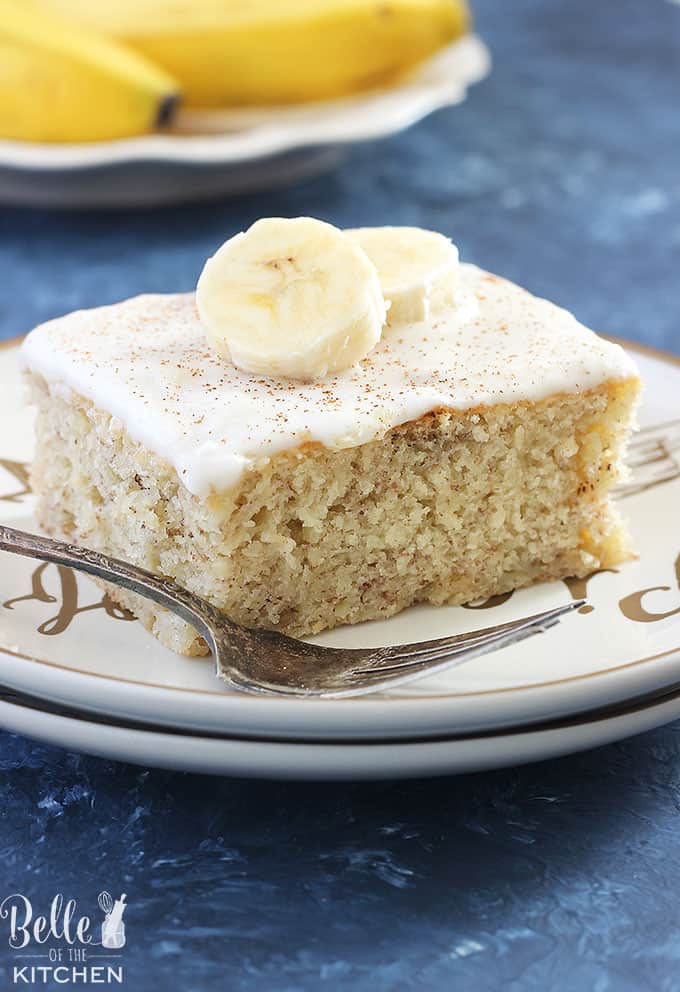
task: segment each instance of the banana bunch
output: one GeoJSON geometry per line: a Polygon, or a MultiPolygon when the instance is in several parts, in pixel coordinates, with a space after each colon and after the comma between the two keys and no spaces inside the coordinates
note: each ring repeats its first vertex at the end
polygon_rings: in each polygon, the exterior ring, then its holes
{"type": "Polygon", "coordinates": [[[33,11],[28,0],[0,0],[0,137],[26,141],[59,142],[112,139],[143,133],[163,124],[171,117],[178,98],[179,86],[167,72],[141,55],[109,39],[79,28],[45,11],[33,11]]]}
{"type": "Polygon", "coordinates": [[[176,0],[171,4],[161,0],[38,0],[40,6],[122,41],[156,62],[180,81],[188,105],[204,107],[287,103],[334,97],[380,84],[409,68],[466,30],[467,14],[464,0],[176,0]]]}
{"type": "Polygon", "coordinates": [[[0,0],[0,137],[42,141],[101,140],[142,133],[169,121],[179,94],[188,106],[207,107],[278,104],[332,98],[387,83],[466,31],[468,24],[466,0],[172,0],[0,0]]]}

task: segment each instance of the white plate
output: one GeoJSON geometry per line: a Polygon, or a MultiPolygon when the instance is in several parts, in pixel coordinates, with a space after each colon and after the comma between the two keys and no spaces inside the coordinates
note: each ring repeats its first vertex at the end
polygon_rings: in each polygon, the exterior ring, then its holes
{"type": "MultiPolygon", "coordinates": [[[[487,732],[581,713],[652,693],[680,682],[680,540],[676,534],[680,495],[680,426],[677,396],[680,392],[680,360],[632,347],[646,383],[641,432],[634,445],[633,489],[621,499],[621,509],[630,520],[640,559],[579,584],[551,583],[518,592],[502,604],[482,609],[418,607],[387,621],[338,630],[318,638],[325,643],[355,646],[412,641],[491,625],[587,594],[589,612],[571,615],[550,631],[436,677],[420,680],[389,695],[338,701],[280,699],[239,695],[215,680],[210,661],[181,658],[165,650],[137,624],[110,617],[102,606],[101,592],[86,579],[65,570],[9,555],[0,555],[0,684],[46,700],[84,710],[161,726],[253,738],[320,739],[369,742],[487,732]]],[[[22,402],[15,345],[0,352],[0,521],[30,530],[35,527],[23,476],[32,448],[31,419],[22,402]]]]}
{"type": "Polygon", "coordinates": [[[648,731],[680,717],[680,689],[656,701],[605,712],[589,719],[564,721],[498,734],[476,735],[412,742],[373,743],[359,742],[299,742],[287,740],[265,741],[223,736],[197,736],[187,732],[167,733],[55,714],[0,700],[0,725],[9,730],[67,749],[148,766],[212,774],[267,778],[329,780],[389,779],[466,773],[527,763],[581,751],[648,731]]]}
{"type": "Polygon", "coordinates": [[[326,169],[336,162],[343,147],[353,143],[381,138],[401,131],[437,109],[463,102],[468,87],[488,74],[490,62],[488,50],[477,36],[467,36],[435,54],[407,77],[391,87],[338,100],[296,106],[205,112],[184,112],[173,132],[105,142],[58,145],[0,140],[0,203],[52,206],[144,206],[203,199],[216,195],[236,194],[290,182],[326,169]]]}

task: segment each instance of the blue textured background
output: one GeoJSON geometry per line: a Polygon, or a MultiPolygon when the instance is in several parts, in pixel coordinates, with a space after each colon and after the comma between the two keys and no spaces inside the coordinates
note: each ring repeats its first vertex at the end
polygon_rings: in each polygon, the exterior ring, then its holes
{"type": "MultiPolygon", "coordinates": [[[[43,905],[59,890],[91,905],[101,887],[129,893],[126,989],[142,992],[162,984],[179,992],[227,990],[529,990],[680,990],[680,863],[677,856],[680,797],[680,725],[590,753],[521,769],[455,779],[375,785],[270,784],[163,773],[68,754],[0,734],[0,894],[19,889],[43,905]]],[[[677,316],[680,274],[680,7],[665,0],[516,0],[512,3],[477,0],[478,26],[496,55],[494,71],[463,107],[440,113],[394,140],[356,150],[336,172],[289,190],[206,206],[149,212],[58,214],[7,209],[0,212],[0,336],[17,335],[45,317],[143,292],[192,288],[203,260],[219,242],[260,215],[311,213],[344,225],[409,222],[450,232],[466,257],[507,275],[571,308],[596,328],[680,352],[677,316]]],[[[9,987],[9,957],[0,938],[0,986],[9,987]]]]}

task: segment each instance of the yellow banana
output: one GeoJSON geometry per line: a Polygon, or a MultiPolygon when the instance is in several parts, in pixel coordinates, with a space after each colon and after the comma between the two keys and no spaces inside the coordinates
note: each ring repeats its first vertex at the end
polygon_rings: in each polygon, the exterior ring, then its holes
{"type": "Polygon", "coordinates": [[[110,39],[72,25],[49,12],[37,9],[24,0],[0,0],[0,137],[28,141],[51,142],[73,142],[112,139],[146,132],[168,120],[177,101],[179,86],[171,76],[139,54],[110,39]]]}
{"type": "Polygon", "coordinates": [[[466,31],[469,20],[465,0],[174,0],[173,4],[158,0],[32,0],[43,8],[52,9],[125,42],[165,68],[181,82],[189,106],[253,105],[304,101],[334,97],[384,83],[466,31]]]}

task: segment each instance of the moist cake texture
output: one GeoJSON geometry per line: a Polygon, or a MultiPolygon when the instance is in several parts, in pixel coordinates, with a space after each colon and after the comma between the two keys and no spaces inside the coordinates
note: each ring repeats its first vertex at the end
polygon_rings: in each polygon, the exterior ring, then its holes
{"type": "MultiPolygon", "coordinates": [[[[245,624],[275,627],[298,637],[342,624],[389,616],[415,602],[464,603],[551,578],[578,576],[619,563],[630,554],[626,532],[607,495],[621,474],[621,459],[639,389],[636,367],[621,348],[594,335],[563,310],[473,266],[462,265],[458,306],[428,322],[387,328],[377,346],[357,367],[310,384],[254,377],[229,365],[208,347],[192,295],[140,297],[115,306],[75,313],[37,328],[25,341],[22,354],[38,412],[33,481],[38,522],[46,532],[123,558],[173,578],[245,624]]],[[[165,645],[188,655],[207,650],[196,633],[173,615],[133,595],[112,588],[114,598],[130,608],[165,645]]]]}

